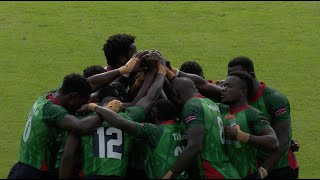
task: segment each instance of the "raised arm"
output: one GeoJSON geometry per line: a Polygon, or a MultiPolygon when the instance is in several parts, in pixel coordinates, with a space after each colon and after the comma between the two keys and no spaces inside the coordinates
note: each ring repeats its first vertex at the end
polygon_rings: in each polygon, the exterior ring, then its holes
{"type": "Polygon", "coordinates": [[[150,54],[149,59],[152,60],[158,61],[158,64],[157,73],[153,83],[152,84],[146,95],[137,102],[136,105],[140,105],[144,107],[145,108],[145,112],[147,115],[150,109],[151,102],[155,100],[160,96],[162,89],[166,73],[165,62],[165,60],[158,54],[154,52],[150,54]]]}
{"type": "Polygon", "coordinates": [[[107,84],[111,83],[112,81],[125,74],[129,74],[130,73],[134,70],[138,70],[142,69],[140,67],[140,63],[137,63],[142,56],[149,52],[146,51],[142,51],[132,57],[125,65],[117,69],[103,73],[99,74],[97,74],[88,78],[89,83],[90,82],[92,89],[93,92],[107,84]],[[136,64],[138,65],[136,66],[135,66],[136,64]],[[138,66],[139,64],[139,67],[136,67],[138,66]]]}
{"type": "Polygon", "coordinates": [[[211,98],[217,100],[219,103],[221,100],[221,94],[222,88],[214,84],[210,83],[206,80],[200,76],[193,74],[187,73],[180,71],[178,73],[178,77],[186,77],[191,79],[195,84],[200,93],[207,97],[207,98],[211,98]]]}

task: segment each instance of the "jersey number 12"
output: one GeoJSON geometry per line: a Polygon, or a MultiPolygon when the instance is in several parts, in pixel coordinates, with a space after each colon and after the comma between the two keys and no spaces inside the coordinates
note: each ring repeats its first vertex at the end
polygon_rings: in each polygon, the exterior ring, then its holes
{"type": "Polygon", "coordinates": [[[120,159],[122,158],[123,150],[123,132],[120,130],[116,128],[110,127],[99,127],[93,134],[93,150],[94,154],[100,158],[109,158],[120,159]]]}

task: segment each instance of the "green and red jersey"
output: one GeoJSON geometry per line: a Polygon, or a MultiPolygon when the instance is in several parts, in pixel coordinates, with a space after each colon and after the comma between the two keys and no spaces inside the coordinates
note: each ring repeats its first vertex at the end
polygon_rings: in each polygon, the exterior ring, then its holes
{"type": "MultiPolygon", "coordinates": [[[[177,123],[176,120],[169,120],[164,122],[159,125],[148,123],[141,123],[136,125],[137,131],[137,137],[143,139],[146,143],[147,147],[146,152],[147,152],[145,164],[145,170],[148,178],[155,179],[163,177],[170,169],[174,164],[184,149],[186,145],[186,137],[183,133],[181,129],[180,123],[177,123]]],[[[187,175],[185,171],[182,174],[176,177],[176,179],[187,179],[187,175]]]]}
{"type": "MultiPolygon", "coordinates": [[[[226,144],[225,144],[228,156],[229,156],[232,163],[239,173],[242,179],[251,174],[255,173],[257,168],[256,159],[257,159],[256,155],[257,149],[249,145],[238,141],[240,145],[239,147],[235,147],[230,141],[226,141],[226,144]]],[[[267,119],[262,112],[248,105],[246,105],[241,107],[230,109],[230,114],[235,116],[236,125],[237,123],[243,132],[254,135],[259,133],[263,129],[267,128],[271,128],[267,119]]],[[[224,117],[224,124],[227,124],[228,119],[227,121],[224,117]]]]}
{"type": "MultiPolygon", "coordinates": [[[[83,160],[83,164],[82,171],[85,176],[102,175],[100,176],[119,176],[123,177],[125,176],[128,163],[129,152],[131,148],[131,144],[132,138],[126,133],[119,129],[112,127],[110,127],[107,123],[103,123],[100,127],[95,130],[92,134],[81,137],[81,151],[83,160]]],[[[118,112],[121,116],[128,120],[136,122],[141,122],[144,118],[144,108],[141,106],[135,106],[133,107],[126,108],[125,112],[118,112]]]]}
{"type": "Polygon", "coordinates": [[[184,105],[182,110],[181,119],[186,125],[187,129],[193,126],[198,126],[203,127],[205,131],[204,138],[204,145],[199,157],[198,162],[199,176],[203,178],[240,178],[239,174],[231,163],[229,158],[226,153],[224,145],[225,144],[224,129],[220,111],[218,105],[211,100],[201,95],[197,95],[196,97],[188,100],[184,105]]]}
{"type": "MultiPolygon", "coordinates": [[[[266,86],[266,84],[261,81],[261,86],[255,96],[249,100],[249,104],[255,108],[260,110],[267,118],[270,123],[271,127],[275,122],[286,121],[290,123],[290,133],[288,139],[289,143],[287,151],[282,155],[279,161],[275,165],[272,169],[277,169],[289,166],[293,169],[298,168],[298,164],[296,160],[295,156],[290,149],[291,140],[292,134],[291,123],[290,108],[290,104],[287,98],[283,94],[276,90],[270,87],[266,86]]],[[[269,154],[263,151],[258,151],[258,160],[260,161],[269,154]]]]}
{"type": "Polygon", "coordinates": [[[61,103],[57,99],[53,98],[52,93],[45,93],[34,103],[30,112],[28,118],[23,134],[21,138],[20,149],[20,154],[19,161],[42,171],[53,171],[55,166],[57,154],[61,145],[65,131],[57,126],[62,120],[65,116],[69,114],[65,108],[61,106],[61,103]]]}

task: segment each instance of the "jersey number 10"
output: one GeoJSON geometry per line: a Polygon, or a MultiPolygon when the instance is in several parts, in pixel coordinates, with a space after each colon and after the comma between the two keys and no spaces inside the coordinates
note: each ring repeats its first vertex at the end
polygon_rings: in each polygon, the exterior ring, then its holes
{"type": "Polygon", "coordinates": [[[123,150],[123,132],[119,129],[111,127],[99,127],[93,134],[93,151],[94,155],[100,158],[109,158],[120,159],[122,158],[123,150]]]}

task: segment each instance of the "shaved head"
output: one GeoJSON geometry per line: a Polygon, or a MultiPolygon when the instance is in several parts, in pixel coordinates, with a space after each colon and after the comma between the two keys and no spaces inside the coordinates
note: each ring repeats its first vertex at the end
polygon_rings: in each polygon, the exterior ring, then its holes
{"type": "Polygon", "coordinates": [[[176,100],[179,105],[181,105],[183,104],[188,100],[194,97],[198,92],[194,83],[191,79],[184,77],[178,77],[180,78],[176,78],[172,83],[172,87],[174,92],[175,92],[176,96],[176,100]]]}

